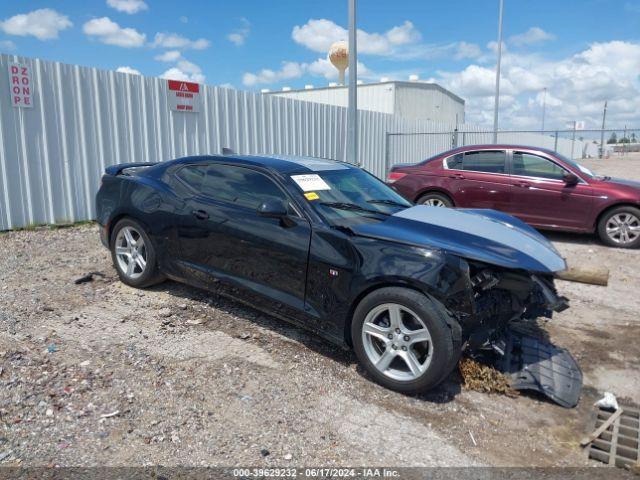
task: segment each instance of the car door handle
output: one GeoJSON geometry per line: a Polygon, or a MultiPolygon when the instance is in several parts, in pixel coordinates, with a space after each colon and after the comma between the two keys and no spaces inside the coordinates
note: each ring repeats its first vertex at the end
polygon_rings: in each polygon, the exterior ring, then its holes
{"type": "Polygon", "coordinates": [[[450,174],[449,177],[455,179],[464,179],[465,177],[464,175],[459,173],[454,173],[456,174],[450,174]]]}
{"type": "Polygon", "coordinates": [[[205,220],[209,219],[209,215],[206,211],[202,210],[193,210],[192,213],[197,219],[201,220],[205,220]]]}
{"type": "Polygon", "coordinates": [[[528,182],[522,181],[518,181],[520,182],[516,182],[515,186],[522,188],[530,188],[531,184],[528,182]]]}

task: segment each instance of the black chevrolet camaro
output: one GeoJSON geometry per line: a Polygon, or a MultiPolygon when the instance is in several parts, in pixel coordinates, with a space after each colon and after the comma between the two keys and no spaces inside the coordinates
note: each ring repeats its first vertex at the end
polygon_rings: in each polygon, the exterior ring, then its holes
{"type": "Polygon", "coordinates": [[[556,296],[553,275],[566,267],[564,261],[546,238],[515,218],[492,210],[460,210],[413,206],[378,179],[358,167],[335,161],[298,157],[224,155],[190,157],[154,164],[125,164],[108,167],[97,195],[97,215],[103,243],[109,248],[121,281],[135,287],[146,287],[169,278],[233,298],[312,331],[341,346],[354,349],[359,361],[375,380],[390,388],[405,392],[423,391],[437,385],[451,372],[464,349],[480,349],[499,339],[511,321],[546,316],[567,307],[563,298],[556,296]]]}

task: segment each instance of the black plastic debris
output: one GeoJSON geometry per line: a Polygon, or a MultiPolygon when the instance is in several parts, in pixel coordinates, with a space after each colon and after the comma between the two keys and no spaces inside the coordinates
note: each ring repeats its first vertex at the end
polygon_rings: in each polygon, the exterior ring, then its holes
{"type": "Polygon", "coordinates": [[[498,359],[496,367],[511,378],[511,386],[516,390],[533,390],[541,393],[565,408],[575,407],[578,403],[582,387],[583,376],[580,367],[568,351],[545,340],[539,339],[514,329],[510,329],[506,333],[503,342],[504,354],[498,359]]]}
{"type": "Polygon", "coordinates": [[[91,272],[79,278],[74,281],[75,285],[86,283],[93,281],[94,276],[99,276],[97,277],[105,278],[105,274],[104,274],[100,272],[91,272]]]}

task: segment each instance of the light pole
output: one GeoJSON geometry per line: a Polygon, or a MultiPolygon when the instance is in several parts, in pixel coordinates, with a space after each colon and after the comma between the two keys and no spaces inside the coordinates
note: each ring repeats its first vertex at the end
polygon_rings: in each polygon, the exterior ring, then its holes
{"type": "Polygon", "coordinates": [[[543,96],[542,115],[542,120],[541,133],[544,133],[545,125],[546,106],[546,102],[547,88],[545,87],[543,91],[543,96]]]}
{"type": "Polygon", "coordinates": [[[600,153],[599,157],[600,159],[604,158],[604,141],[606,118],[607,105],[607,101],[605,101],[603,115],[602,124],[601,135],[600,150],[599,154],[600,153]]]}
{"type": "Polygon", "coordinates": [[[499,123],[498,119],[499,113],[500,78],[501,59],[502,51],[502,32],[503,18],[504,0],[500,0],[499,7],[498,37],[496,75],[495,101],[494,112],[494,139],[493,137],[494,144],[497,143],[498,133],[498,127],[499,123]]]}
{"type": "Polygon", "coordinates": [[[358,164],[358,123],[357,100],[357,40],[356,17],[356,0],[349,0],[349,36],[348,40],[349,64],[348,68],[349,72],[348,97],[347,142],[347,162],[354,164],[358,164]]]}

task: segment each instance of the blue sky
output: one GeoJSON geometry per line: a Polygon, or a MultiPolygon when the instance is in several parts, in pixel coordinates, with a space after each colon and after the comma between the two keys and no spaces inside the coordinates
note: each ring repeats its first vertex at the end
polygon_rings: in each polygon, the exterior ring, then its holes
{"type": "MultiPolygon", "coordinates": [[[[326,60],[327,45],[343,36],[347,20],[347,0],[186,0],[178,1],[143,0],[42,0],[34,1],[4,2],[0,5],[0,52],[152,75],[191,79],[203,83],[253,90],[320,85],[335,80],[335,72],[326,60]]],[[[502,115],[505,128],[539,128],[543,87],[547,89],[548,127],[563,128],[569,120],[583,120],[595,128],[605,99],[610,101],[610,119],[618,126],[640,126],[640,0],[505,0],[503,86],[502,115]]],[[[384,77],[406,80],[410,74],[442,84],[467,100],[467,121],[487,125],[492,119],[492,77],[494,73],[498,0],[433,1],[429,0],[359,0],[359,11],[361,79],[372,82],[384,77]]]]}

